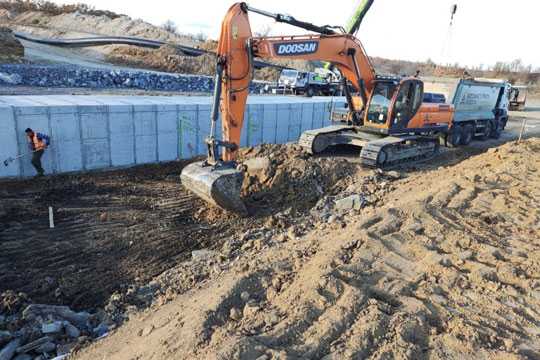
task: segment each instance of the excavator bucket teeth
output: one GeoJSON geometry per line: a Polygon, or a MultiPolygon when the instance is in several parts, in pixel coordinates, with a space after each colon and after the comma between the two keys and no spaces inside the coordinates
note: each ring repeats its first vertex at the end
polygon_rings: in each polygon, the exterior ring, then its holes
{"type": "Polygon", "coordinates": [[[203,165],[201,161],[186,166],[182,171],[181,176],[181,181],[184,187],[197,195],[209,203],[213,204],[225,209],[239,214],[244,217],[248,214],[247,210],[240,196],[243,179],[243,172],[231,166],[215,168],[212,166],[203,165]]]}

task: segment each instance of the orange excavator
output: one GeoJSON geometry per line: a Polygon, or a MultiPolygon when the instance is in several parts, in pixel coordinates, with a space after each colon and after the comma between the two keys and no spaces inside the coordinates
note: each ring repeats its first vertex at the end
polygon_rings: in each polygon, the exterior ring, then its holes
{"type": "Polygon", "coordinates": [[[236,3],[228,11],[223,21],[217,52],[217,62],[211,119],[211,132],[206,141],[209,155],[205,161],[191,164],[184,168],[181,177],[183,185],[207,201],[226,209],[245,215],[247,210],[240,196],[243,179],[243,168],[236,163],[249,88],[253,75],[253,58],[270,59],[300,59],[308,61],[324,61],[330,63],[341,73],[346,101],[346,108],[333,112],[332,119],[337,125],[304,132],[299,140],[299,144],[313,155],[331,146],[347,144],[361,147],[361,161],[363,165],[373,167],[385,167],[430,158],[437,153],[441,136],[448,135],[454,112],[452,105],[440,104],[423,104],[423,82],[415,77],[386,77],[377,75],[359,40],[339,27],[319,26],[298,20],[291,16],[271,13],[254,8],[245,3],[236,3]],[[306,35],[257,37],[252,35],[248,14],[250,11],[312,32],[306,35]],[[222,133],[221,140],[216,137],[216,125],[220,112],[222,123],[222,133]]]}

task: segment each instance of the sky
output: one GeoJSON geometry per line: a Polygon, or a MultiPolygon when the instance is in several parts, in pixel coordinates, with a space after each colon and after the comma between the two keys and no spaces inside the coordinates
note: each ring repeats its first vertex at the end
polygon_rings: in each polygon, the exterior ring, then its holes
{"type": "MultiPolygon", "coordinates": [[[[539,23],[540,1],[529,0],[376,0],[357,34],[370,56],[416,61],[431,59],[439,64],[457,63],[468,66],[491,65],[498,61],[508,62],[519,59],[540,69],[539,23]],[[458,5],[453,27],[449,27],[452,4],[458,5]]],[[[233,1],[213,0],[157,0],[147,1],[125,0],[100,0],[72,1],[53,0],[57,3],[69,3],[84,2],[99,9],[110,10],[159,25],[168,20],[174,21],[182,33],[202,33],[211,38],[218,38],[222,18],[233,1]]],[[[345,25],[359,0],[332,0],[327,2],[319,0],[252,0],[248,2],[251,6],[271,12],[289,14],[300,20],[322,25],[345,25]]],[[[306,31],[283,24],[277,24],[273,20],[251,13],[250,18],[253,33],[269,27],[271,35],[302,34],[306,31]]]]}

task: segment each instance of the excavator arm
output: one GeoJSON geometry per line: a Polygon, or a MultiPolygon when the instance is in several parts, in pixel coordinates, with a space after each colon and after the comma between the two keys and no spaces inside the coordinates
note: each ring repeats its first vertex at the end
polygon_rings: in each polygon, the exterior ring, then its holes
{"type": "MultiPolygon", "coordinates": [[[[272,14],[256,9],[250,8],[246,3],[237,3],[230,8],[223,22],[218,48],[218,74],[216,78],[217,83],[221,83],[221,89],[214,94],[213,128],[216,124],[218,104],[222,115],[223,141],[217,141],[212,133],[210,140],[209,161],[214,163],[220,160],[230,161],[235,160],[240,141],[246,102],[249,91],[249,85],[252,79],[254,58],[269,59],[296,59],[310,61],[326,61],[336,66],[342,74],[359,92],[363,104],[367,103],[368,94],[372,92],[376,75],[373,67],[360,41],[350,34],[338,33],[327,27],[320,27],[278,14],[272,14]],[[311,35],[267,37],[252,37],[248,14],[250,10],[289,24],[298,26],[320,33],[311,35]],[[224,148],[222,160],[218,155],[220,146],[224,148]]],[[[350,102],[351,109],[358,110],[354,108],[355,104],[350,102]]]]}

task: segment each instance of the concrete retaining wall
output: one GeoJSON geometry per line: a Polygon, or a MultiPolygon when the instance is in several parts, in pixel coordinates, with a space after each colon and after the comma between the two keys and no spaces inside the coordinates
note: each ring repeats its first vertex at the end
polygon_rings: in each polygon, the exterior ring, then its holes
{"type": "MultiPolygon", "coordinates": [[[[61,96],[0,96],[0,160],[29,151],[24,131],[27,127],[51,135],[52,145],[42,159],[47,173],[59,173],[109,168],[190,158],[205,153],[204,138],[209,134],[211,99],[206,97],[61,96]]],[[[331,102],[343,103],[343,99],[334,99],[326,97],[308,99],[295,97],[267,96],[251,96],[248,102],[241,146],[252,146],[262,143],[283,143],[296,141],[304,130],[325,126],[329,124],[331,102]]],[[[0,177],[21,177],[32,176],[36,173],[31,166],[29,158],[23,158],[6,167],[0,164],[0,177]]]]}

